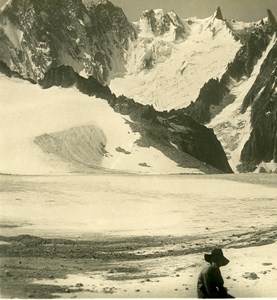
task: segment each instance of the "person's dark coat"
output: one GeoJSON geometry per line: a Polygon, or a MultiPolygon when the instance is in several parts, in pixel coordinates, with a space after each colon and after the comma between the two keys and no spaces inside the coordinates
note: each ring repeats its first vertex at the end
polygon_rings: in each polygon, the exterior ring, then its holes
{"type": "Polygon", "coordinates": [[[219,267],[215,264],[211,264],[202,270],[198,278],[197,286],[197,290],[198,298],[229,298],[229,296],[225,288],[224,287],[224,281],[221,274],[219,267]]]}

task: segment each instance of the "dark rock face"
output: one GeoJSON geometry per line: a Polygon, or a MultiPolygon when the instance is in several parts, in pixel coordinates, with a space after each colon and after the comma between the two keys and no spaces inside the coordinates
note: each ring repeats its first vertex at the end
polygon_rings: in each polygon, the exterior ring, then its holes
{"type": "Polygon", "coordinates": [[[42,79],[50,66],[69,65],[78,73],[84,70],[88,75],[92,75],[104,84],[113,76],[112,72],[118,72],[123,71],[124,52],[128,47],[128,41],[137,38],[133,27],[128,21],[122,10],[108,1],[102,2],[87,9],[81,0],[51,0],[51,6],[47,0],[12,0],[0,14],[0,42],[1,46],[0,59],[12,69],[26,78],[37,80],[42,79]],[[117,68],[113,65],[114,57],[122,61],[122,67],[117,68]]]}
{"type": "Polygon", "coordinates": [[[264,92],[270,92],[274,91],[274,77],[276,74],[277,59],[276,61],[277,53],[277,43],[275,43],[275,44],[269,53],[261,68],[260,72],[254,84],[247,94],[242,104],[242,112],[244,113],[249,106],[254,105],[257,103],[257,98],[263,98],[260,94],[266,95],[268,94],[264,92]],[[268,90],[268,86],[269,84],[269,88],[268,90]]]}
{"type": "Polygon", "coordinates": [[[35,84],[37,83],[33,80],[29,78],[23,78],[21,75],[14,71],[11,71],[9,67],[3,62],[0,59],[0,73],[1,73],[10,78],[13,77],[23,79],[28,81],[33,84],[35,84]]]}
{"type": "Polygon", "coordinates": [[[77,75],[72,68],[73,67],[65,66],[61,66],[56,68],[50,68],[52,69],[48,70],[45,76],[42,80],[39,81],[39,84],[44,88],[49,88],[53,86],[59,86],[65,88],[71,87],[71,86],[75,84],[77,76],[77,75]]]}
{"type": "Polygon", "coordinates": [[[10,78],[10,77],[18,75],[17,74],[17,73],[10,70],[9,68],[4,62],[0,61],[0,73],[1,73],[5,75],[10,78]]]}
{"type": "Polygon", "coordinates": [[[276,32],[277,30],[277,24],[276,19],[273,14],[271,10],[269,9],[267,10],[268,16],[268,21],[269,23],[276,32]]]}
{"type": "Polygon", "coordinates": [[[97,81],[98,80],[91,76],[87,79],[75,73],[71,66],[61,66],[56,68],[52,68],[48,71],[43,79],[38,82],[44,88],[49,88],[53,86],[58,86],[66,88],[73,86],[75,84],[76,86],[81,92],[90,96],[96,96],[104,99],[108,99],[112,95],[108,86],[104,86],[97,81]]]}
{"type": "Polygon", "coordinates": [[[270,42],[273,31],[271,27],[264,25],[266,26],[261,26],[254,29],[251,33],[247,42],[241,48],[238,52],[233,62],[229,64],[227,72],[223,75],[222,79],[225,84],[228,84],[230,80],[230,77],[237,81],[241,80],[243,76],[249,77],[250,76],[257,61],[261,57],[263,52],[266,48],[270,42]]]}
{"type": "Polygon", "coordinates": [[[203,86],[196,101],[191,103],[184,111],[191,116],[197,121],[203,124],[210,122],[215,113],[219,113],[222,109],[234,101],[234,97],[229,93],[230,91],[229,87],[234,79],[238,82],[244,77],[249,77],[251,74],[258,60],[269,44],[273,33],[272,28],[267,26],[256,28],[250,35],[247,43],[240,48],[233,62],[229,64],[227,69],[220,80],[216,79],[212,79],[203,86]]]}
{"type": "Polygon", "coordinates": [[[277,95],[276,91],[277,85],[276,79],[277,73],[277,44],[275,44],[261,68],[261,71],[254,84],[246,96],[243,103],[242,112],[243,112],[250,106],[252,107],[251,116],[251,124],[253,129],[250,136],[243,149],[241,155],[241,164],[239,168],[241,172],[253,172],[262,161],[267,162],[271,162],[272,160],[277,163],[277,95]]]}
{"type": "MultiPolygon", "coordinates": [[[[236,168],[240,172],[253,172],[261,162],[277,162],[277,132],[276,134],[277,120],[276,69],[277,46],[276,41],[274,46],[268,55],[255,82],[243,100],[240,114],[244,113],[249,106],[251,110],[251,124],[252,130],[249,139],[245,144],[241,153],[240,162],[242,163],[236,168]]],[[[203,86],[196,101],[183,110],[194,119],[202,124],[210,122],[215,115],[235,100],[236,96],[232,94],[232,81],[242,82],[250,76],[257,62],[272,40],[274,29],[271,24],[264,24],[254,29],[247,41],[238,52],[233,62],[228,65],[228,68],[220,80],[211,80],[203,86]]],[[[227,145],[227,149],[232,146],[227,145]]]]}
{"type": "Polygon", "coordinates": [[[111,107],[117,112],[123,115],[128,115],[132,121],[130,125],[134,131],[138,131],[142,137],[137,143],[143,147],[153,147],[159,150],[172,160],[184,167],[199,168],[206,173],[214,173],[216,168],[222,172],[228,173],[232,172],[222,147],[211,129],[209,129],[193,120],[192,118],[181,111],[161,112],[157,112],[152,106],[139,104],[134,101],[123,96],[117,97],[113,94],[107,86],[103,86],[93,77],[86,79],[75,73],[71,67],[66,66],[62,66],[57,68],[49,70],[46,74],[44,79],[39,82],[43,88],[48,88],[55,85],[58,86],[67,87],[75,85],[81,92],[92,96],[96,96],[107,100],[111,107]]]}
{"type": "Polygon", "coordinates": [[[195,102],[192,102],[184,111],[194,119],[198,122],[202,123],[208,123],[211,119],[213,115],[212,110],[213,106],[219,106],[221,103],[225,95],[229,93],[229,90],[227,86],[217,79],[210,79],[203,87],[200,91],[199,95],[195,102]]]}
{"type": "Polygon", "coordinates": [[[215,18],[216,18],[223,21],[224,20],[222,12],[220,7],[218,7],[216,13],[215,14],[215,18]]]}
{"type": "Polygon", "coordinates": [[[201,125],[185,114],[181,111],[173,111],[169,113],[169,117],[170,121],[167,126],[169,132],[169,136],[171,136],[171,141],[178,146],[179,149],[205,162],[209,165],[213,166],[227,173],[232,173],[232,170],[229,165],[226,156],[222,147],[220,143],[214,134],[213,130],[201,125]]]}

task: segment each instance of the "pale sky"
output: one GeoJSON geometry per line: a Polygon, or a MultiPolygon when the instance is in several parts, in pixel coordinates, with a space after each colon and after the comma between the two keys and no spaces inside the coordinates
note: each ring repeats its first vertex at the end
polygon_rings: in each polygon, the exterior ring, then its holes
{"type": "Polygon", "coordinates": [[[131,21],[135,21],[138,20],[140,15],[143,10],[154,8],[163,8],[165,12],[173,10],[182,18],[196,16],[200,18],[210,17],[219,5],[222,10],[224,18],[231,19],[235,19],[239,21],[256,21],[267,16],[267,8],[271,9],[277,19],[277,0],[110,0],[115,4],[123,8],[124,12],[131,21]]]}
{"type": "MultiPolygon", "coordinates": [[[[256,21],[267,16],[266,9],[270,8],[277,19],[277,0],[110,0],[116,5],[122,7],[130,21],[137,21],[142,11],[148,9],[163,8],[165,12],[173,10],[182,18],[196,16],[200,18],[208,17],[215,11],[218,6],[220,6],[222,10],[224,18],[245,21],[256,21]]],[[[7,1],[5,0],[0,0],[0,7],[7,1]]]]}

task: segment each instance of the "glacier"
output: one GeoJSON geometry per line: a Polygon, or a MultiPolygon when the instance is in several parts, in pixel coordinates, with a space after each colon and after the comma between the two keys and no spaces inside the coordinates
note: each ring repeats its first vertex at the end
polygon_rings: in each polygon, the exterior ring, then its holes
{"type": "Polygon", "coordinates": [[[183,108],[188,105],[197,98],[199,91],[202,87],[209,79],[221,77],[225,71],[228,64],[235,56],[241,46],[240,42],[235,40],[234,37],[224,21],[218,19],[214,16],[204,19],[191,18],[182,21],[186,29],[187,35],[185,38],[177,41],[173,38],[164,37],[163,35],[156,36],[152,34],[149,28],[145,28],[144,20],[139,22],[143,23],[142,29],[138,34],[138,41],[132,44],[127,55],[126,74],[110,81],[110,89],[117,95],[123,94],[143,104],[152,104],[156,110],[160,111],[183,108]],[[153,60],[153,65],[148,68],[144,65],[147,58],[153,60]]]}

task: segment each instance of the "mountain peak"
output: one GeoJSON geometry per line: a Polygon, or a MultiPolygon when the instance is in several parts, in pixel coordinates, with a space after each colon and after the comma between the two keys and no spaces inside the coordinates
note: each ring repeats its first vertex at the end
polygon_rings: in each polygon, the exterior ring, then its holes
{"type": "Polygon", "coordinates": [[[142,12],[138,25],[140,30],[140,35],[143,36],[148,36],[148,37],[152,35],[157,36],[166,36],[174,39],[173,40],[183,39],[187,36],[185,25],[175,12],[171,11],[167,13],[164,13],[163,9],[153,9],[147,10],[142,12]]]}
{"type": "Polygon", "coordinates": [[[154,12],[156,16],[162,18],[160,17],[164,16],[164,12],[163,9],[154,9],[154,12]]]}
{"type": "Polygon", "coordinates": [[[214,14],[214,18],[221,20],[224,20],[222,12],[220,7],[218,7],[214,14]]]}
{"type": "Polygon", "coordinates": [[[270,25],[275,29],[273,30],[277,30],[277,24],[276,19],[273,14],[271,10],[269,9],[267,9],[268,17],[268,21],[270,25]]]}

